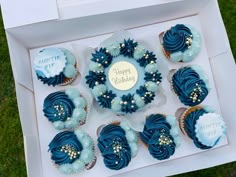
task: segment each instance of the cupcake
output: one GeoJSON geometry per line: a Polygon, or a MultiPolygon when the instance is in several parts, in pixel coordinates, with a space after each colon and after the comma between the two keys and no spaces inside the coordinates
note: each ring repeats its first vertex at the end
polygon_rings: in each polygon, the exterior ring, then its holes
{"type": "Polygon", "coordinates": [[[87,107],[87,103],[85,99],[85,98],[80,95],[79,91],[73,88],[71,88],[64,91],[58,91],[50,94],[46,97],[44,101],[43,108],[44,116],[51,122],[52,122],[54,127],[58,130],[67,129],[71,129],[75,128],[80,125],[82,125],[85,123],[86,119],[87,111],[86,113],[87,107]]]}
{"type": "Polygon", "coordinates": [[[226,126],[221,116],[217,114],[210,108],[208,107],[196,106],[185,110],[180,116],[179,120],[179,124],[180,128],[184,135],[186,135],[191,139],[193,140],[194,144],[197,148],[204,149],[208,149],[213,148],[226,133],[226,126]]]}
{"type": "Polygon", "coordinates": [[[96,158],[94,150],[94,144],[92,138],[86,133],[80,130],[75,130],[77,131],[66,131],[58,133],[49,144],[49,150],[48,150],[51,154],[51,159],[59,170],[61,172],[64,174],[69,174],[82,172],[85,169],[89,170],[90,169],[94,166],[96,162],[96,158]]]}
{"type": "Polygon", "coordinates": [[[172,116],[167,116],[160,114],[152,114],[146,118],[146,120],[143,131],[139,133],[140,137],[142,141],[147,147],[152,157],[158,160],[162,160],[169,159],[175,152],[176,146],[177,148],[180,144],[180,140],[178,131],[176,118],[172,116]]]}
{"type": "Polygon", "coordinates": [[[124,168],[128,166],[132,158],[136,156],[138,150],[137,143],[138,139],[136,133],[130,128],[126,122],[118,122],[110,124],[109,124],[105,126],[101,127],[101,131],[98,134],[98,147],[102,155],[104,163],[106,167],[112,170],[119,170],[124,168]]]}
{"type": "Polygon", "coordinates": [[[200,35],[192,26],[188,25],[181,24],[177,24],[165,32],[161,33],[159,37],[160,37],[161,44],[163,49],[163,52],[168,59],[173,62],[187,62],[191,61],[197,56],[200,51],[201,47],[201,37],[200,35]]]}
{"type": "Polygon", "coordinates": [[[203,102],[204,100],[207,96],[210,89],[208,84],[209,84],[208,78],[200,66],[194,65],[190,65],[192,66],[186,66],[181,68],[174,72],[171,78],[170,77],[171,87],[173,91],[178,97],[181,102],[182,103],[187,106],[195,106],[203,102]]]}
{"type": "Polygon", "coordinates": [[[45,84],[54,86],[59,85],[66,85],[71,83],[76,77],[78,73],[77,68],[76,70],[77,65],[75,57],[66,49],[62,48],[46,48],[44,49],[39,51],[36,56],[34,60],[34,69],[36,73],[37,77],[37,79],[41,81],[45,84]]]}

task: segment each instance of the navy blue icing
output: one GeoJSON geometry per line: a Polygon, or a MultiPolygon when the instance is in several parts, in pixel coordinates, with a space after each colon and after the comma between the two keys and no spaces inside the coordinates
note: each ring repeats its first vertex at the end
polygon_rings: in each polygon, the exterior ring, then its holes
{"type": "Polygon", "coordinates": [[[159,114],[151,114],[151,115],[147,117],[143,131],[143,132],[138,133],[140,134],[140,137],[145,144],[148,144],[149,139],[152,137],[155,132],[163,133],[168,134],[170,133],[171,126],[170,125],[166,120],[166,119],[163,115],[159,114]]]}
{"type": "Polygon", "coordinates": [[[111,108],[111,101],[116,97],[116,93],[115,95],[112,91],[106,91],[104,94],[98,97],[97,97],[99,105],[104,108],[111,108]]]}
{"type": "Polygon", "coordinates": [[[178,96],[181,102],[185,105],[190,106],[194,106],[199,104],[205,99],[208,94],[208,89],[205,83],[200,77],[197,72],[196,72],[190,67],[182,67],[184,68],[180,68],[177,72],[176,71],[172,78],[172,85],[175,92],[178,96]],[[191,93],[197,88],[196,83],[201,88],[202,92],[198,94],[197,100],[194,103],[193,99],[189,98],[191,97],[191,93]]]}
{"type": "Polygon", "coordinates": [[[62,71],[60,74],[53,77],[48,77],[50,78],[40,76],[36,73],[38,80],[40,80],[45,84],[49,85],[50,87],[50,85],[54,86],[64,83],[64,82],[66,78],[66,77],[62,71]]]}
{"type": "Polygon", "coordinates": [[[209,149],[213,147],[203,145],[198,139],[197,139],[195,131],[195,127],[196,123],[200,116],[202,116],[204,114],[209,113],[204,109],[199,109],[195,110],[188,114],[184,120],[184,129],[187,134],[193,141],[196,146],[197,147],[201,149],[209,149]]]}
{"type": "Polygon", "coordinates": [[[178,52],[180,51],[183,52],[188,49],[189,45],[187,43],[186,45],[187,38],[192,38],[192,33],[190,29],[184,25],[182,24],[178,24],[165,32],[163,39],[163,46],[165,50],[171,53],[178,52]]]}
{"type": "Polygon", "coordinates": [[[121,111],[127,113],[131,113],[135,112],[138,108],[138,106],[134,103],[131,102],[135,99],[133,99],[133,95],[129,94],[127,95],[123,95],[122,98],[123,103],[125,102],[128,104],[122,104],[121,111]]]}
{"type": "Polygon", "coordinates": [[[109,52],[108,53],[106,48],[99,48],[101,49],[94,51],[96,52],[92,54],[92,58],[93,57],[91,60],[98,63],[102,64],[105,68],[109,66],[112,60],[112,56],[109,52]]]}
{"type": "Polygon", "coordinates": [[[134,40],[129,39],[128,40],[124,40],[124,41],[123,45],[124,43],[123,47],[121,43],[120,46],[120,53],[125,56],[132,58],[134,53],[135,48],[138,44],[139,43],[132,41],[134,40]]]}
{"type": "Polygon", "coordinates": [[[60,92],[55,92],[50,94],[45,98],[43,106],[43,110],[45,117],[47,117],[48,120],[52,122],[59,121],[66,121],[68,117],[71,117],[75,106],[72,100],[63,92],[62,92],[58,91],[60,92]]]}
{"type": "Polygon", "coordinates": [[[148,149],[150,153],[155,159],[162,160],[167,159],[172,155],[174,154],[176,145],[173,138],[170,134],[171,125],[167,122],[165,116],[164,116],[160,114],[153,114],[148,117],[147,117],[143,131],[139,133],[141,139],[148,147],[148,149]],[[164,141],[168,141],[170,142],[166,143],[161,144],[161,139],[164,141]]]}
{"type": "Polygon", "coordinates": [[[145,104],[147,104],[153,101],[155,96],[155,93],[153,92],[148,91],[146,88],[147,87],[141,86],[140,85],[139,89],[136,90],[136,92],[139,96],[143,97],[145,104]]]}
{"type": "Polygon", "coordinates": [[[144,80],[148,82],[148,81],[157,82],[161,82],[162,80],[162,78],[161,73],[160,73],[157,71],[153,73],[152,74],[147,72],[145,74],[144,80]]]}
{"type": "Polygon", "coordinates": [[[99,73],[91,71],[89,71],[89,75],[88,75],[84,78],[86,78],[86,84],[88,84],[90,88],[91,88],[93,89],[96,84],[96,82],[99,84],[105,84],[106,80],[106,75],[103,73],[99,72],[99,73]]]}
{"type": "Polygon", "coordinates": [[[74,133],[74,132],[69,131],[65,131],[57,134],[53,139],[48,146],[49,146],[49,150],[47,150],[51,152],[51,158],[55,163],[56,164],[61,165],[66,164],[70,164],[74,162],[76,160],[80,158],[80,153],[83,149],[82,145],[75,134],[74,133]],[[74,153],[77,153],[71,158],[68,151],[70,150],[74,153]]]}
{"type": "Polygon", "coordinates": [[[156,159],[160,160],[164,160],[170,158],[175,152],[176,145],[173,138],[170,134],[165,134],[157,132],[151,137],[151,138],[148,143],[148,149],[151,155],[156,159]],[[164,138],[168,140],[166,141],[170,141],[166,144],[160,144],[160,139],[162,139],[164,138]]]}
{"type": "Polygon", "coordinates": [[[102,129],[102,130],[99,137],[98,138],[98,147],[101,152],[104,159],[103,160],[106,167],[113,170],[119,170],[125,167],[127,167],[131,160],[131,149],[125,136],[125,132],[120,126],[111,124],[106,126],[102,129]],[[118,146],[122,147],[118,150],[120,151],[115,151],[118,146]]]}
{"type": "Polygon", "coordinates": [[[151,61],[156,62],[157,59],[154,53],[149,51],[146,51],[145,56],[144,56],[138,60],[138,61],[140,65],[140,66],[144,67],[150,63],[151,61]]]}

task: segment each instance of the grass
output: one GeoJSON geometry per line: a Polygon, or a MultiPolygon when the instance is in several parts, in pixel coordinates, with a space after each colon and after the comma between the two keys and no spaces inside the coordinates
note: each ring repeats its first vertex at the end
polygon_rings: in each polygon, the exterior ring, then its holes
{"type": "MultiPolygon", "coordinates": [[[[11,68],[6,38],[4,30],[0,11],[0,84],[1,82],[0,91],[0,177],[23,177],[27,176],[24,157],[23,140],[22,132],[18,113],[17,104],[14,85],[14,81],[11,68]]],[[[231,47],[234,55],[236,58],[236,0],[219,0],[221,11],[227,30],[230,41],[231,47]]],[[[204,170],[178,175],[174,177],[236,177],[236,162],[231,163],[204,170]]]]}

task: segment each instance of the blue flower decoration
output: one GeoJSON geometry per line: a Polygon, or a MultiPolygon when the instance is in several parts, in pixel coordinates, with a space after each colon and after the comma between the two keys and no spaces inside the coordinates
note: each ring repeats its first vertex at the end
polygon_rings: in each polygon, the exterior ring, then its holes
{"type": "Polygon", "coordinates": [[[135,92],[141,97],[142,97],[143,101],[144,99],[145,104],[147,104],[151,102],[153,99],[154,101],[155,93],[151,92],[146,89],[147,88],[143,86],[139,86],[141,87],[135,92]]]}
{"type": "Polygon", "coordinates": [[[124,130],[118,125],[115,125],[112,124],[105,126],[100,133],[100,134],[98,138],[98,147],[101,152],[104,159],[104,163],[107,168],[114,170],[119,170],[125,167],[127,167],[131,160],[131,149],[126,138],[125,134],[126,134],[124,130]]]}
{"type": "Polygon", "coordinates": [[[135,48],[138,44],[139,43],[132,41],[134,40],[129,39],[128,40],[124,40],[124,43],[122,44],[120,44],[121,50],[120,48],[120,53],[125,56],[130,57],[130,58],[133,57],[134,52],[135,48]]]}
{"type": "Polygon", "coordinates": [[[50,143],[49,146],[49,150],[51,153],[51,158],[55,163],[56,164],[61,165],[69,163],[70,164],[74,162],[76,160],[80,158],[80,154],[83,149],[83,148],[80,142],[74,132],[66,131],[65,131],[56,135],[50,143]]]}
{"type": "Polygon", "coordinates": [[[94,51],[96,52],[92,54],[92,58],[93,57],[91,60],[95,62],[97,62],[101,64],[102,64],[102,66],[106,68],[107,67],[109,66],[112,60],[112,55],[108,52],[106,48],[99,48],[101,49],[94,51]]]}
{"type": "Polygon", "coordinates": [[[105,84],[106,80],[106,76],[103,72],[101,73],[102,72],[96,73],[98,72],[89,71],[89,75],[86,76],[85,79],[86,77],[86,82],[89,86],[89,87],[93,89],[94,87],[95,86],[101,84],[105,84]]]}
{"type": "Polygon", "coordinates": [[[146,51],[146,52],[142,58],[138,60],[138,61],[140,65],[140,66],[145,67],[150,63],[155,63],[157,59],[154,53],[149,51],[146,51]]]}
{"type": "Polygon", "coordinates": [[[157,70],[157,72],[151,73],[146,72],[145,75],[145,79],[144,77],[145,81],[149,81],[156,82],[157,83],[158,81],[158,85],[162,80],[161,72],[160,74],[157,70]]]}
{"type": "Polygon", "coordinates": [[[111,102],[116,96],[116,94],[113,94],[112,91],[106,91],[105,93],[100,96],[97,97],[99,105],[104,108],[111,108],[111,102]]]}
{"type": "Polygon", "coordinates": [[[131,113],[135,112],[138,108],[138,107],[135,103],[133,96],[134,95],[129,94],[127,95],[123,95],[122,98],[122,104],[121,111],[127,113],[131,113]]]}

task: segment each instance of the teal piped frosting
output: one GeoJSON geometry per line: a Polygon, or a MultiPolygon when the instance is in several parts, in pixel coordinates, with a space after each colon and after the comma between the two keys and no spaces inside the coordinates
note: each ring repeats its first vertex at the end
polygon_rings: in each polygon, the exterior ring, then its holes
{"type": "Polygon", "coordinates": [[[118,43],[114,43],[112,44],[108,46],[107,45],[107,49],[112,56],[115,57],[119,55],[120,53],[120,44],[118,43]]]}
{"type": "MultiPolygon", "coordinates": [[[[218,118],[220,116],[213,113],[210,113],[206,110],[203,108],[198,108],[196,109],[188,114],[189,115],[185,115],[185,117],[183,120],[183,127],[182,127],[187,134],[193,141],[196,147],[204,150],[205,149],[210,149],[215,146],[223,135],[225,135],[226,131],[225,125],[222,119],[223,118],[218,118]],[[204,118],[206,121],[208,116],[209,117],[213,115],[211,114],[214,114],[214,117],[218,117],[217,118],[219,122],[217,122],[217,126],[214,123],[216,122],[209,122],[209,123],[206,128],[212,126],[215,128],[220,124],[221,124],[221,129],[220,127],[221,132],[212,144],[212,141],[209,142],[208,138],[203,138],[206,137],[210,137],[206,134],[204,134],[204,132],[199,132],[200,130],[202,131],[203,130],[204,131],[204,129],[200,129],[203,125],[198,124],[199,119],[204,118]],[[195,128],[198,127],[198,129],[195,128]]],[[[219,133],[215,130],[211,131],[207,133],[219,133]]]]}
{"type": "Polygon", "coordinates": [[[111,109],[116,112],[120,112],[122,107],[122,105],[120,104],[122,100],[120,97],[116,97],[112,100],[111,105],[111,109]]]}
{"type": "Polygon", "coordinates": [[[155,82],[149,81],[145,83],[145,86],[148,91],[153,92],[157,92],[159,88],[157,84],[155,82]]]}
{"type": "Polygon", "coordinates": [[[131,149],[128,142],[126,138],[126,132],[118,125],[108,124],[110,125],[105,126],[101,131],[98,138],[98,147],[101,152],[103,157],[103,161],[106,167],[112,170],[119,170],[124,168],[128,166],[131,160],[132,154],[131,149]]]}
{"type": "Polygon", "coordinates": [[[44,101],[43,110],[45,116],[49,121],[53,123],[53,125],[57,130],[61,130],[67,128],[67,129],[71,129],[76,127],[81,124],[83,124],[86,118],[87,113],[86,113],[85,109],[87,105],[86,100],[82,97],[81,97],[79,91],[73,88],[69,88],[71,89],[68,89],[64,92],[61,91],[52,93],[47,96],[44,101]]]}
{"type": "Polygon", "coordinates": [[[201,49],[201,37],[199,33],[191,26],[189,25],[177,24],[177,25],[166,31],[165,35],[163,37],[163,47],[166,51],[170,53],[170,60],[173,62],[189,62],[191,61],[197,56],[201,49]]]}
{"type": "Polygon", "coordinates": [[[76,70],[74,66],[70,64],[67,64],[66,67],[65,67],[63,72],[66,77],[69,78],[73,78],[76,74],[77,71],[76,70]]]}
{"type": "Polygon", "coordinates": [[[185,105],[190,106],[194,106],[199,104],[204,101],[204,100],[207,96],[209,91],[208,89],[205,81],[201,79],[200,75],[190,66],[185,66],[187,67],[183,67],[177,70],[172,77],[172,84],[173,90],[177,95],[180,101],[185,105]]]}
{"type": "Polygon", "coordinates": [[[139,108],[143,108],[145,105],[145,103],[141,96],[137,95],[139,94],[134,94],[134,100],[136,104],[139,108]]]}
{"type": "Polygon", "coordinates": [[[146,50],[143,46],[139,45],[135,48],[134,54],[134,58],[137,60],[138,60],[145,56],[146,52],[146,50]]]}
{"type": "Polygon", "coordinates": [[[67,63],[73,65],[73,67],[76,63],[76,59],[75,58],[70,51],[64,48],[60,48],[64,53],[64,54],[66,57],[67,63]]]}
{"type": "Polygon", "coordinates": [[[101,85],[95,86],[92,91],[95,97],[97,97],[103,95],[107,90],[107,89],[106,85],[102,84],[101,85]]]}
{"type": "Polygon", "coordinates": [[[151,63],[147,65],[146,64],[145,71],[149,73],[153,73],[158,71],[158,64],[156,63],[151,63]]]}
{"type": "MultiPolygon", "coordinates": [[[[143,131],[139,133],[141,139],[148,147],[149,152],[152,156],[154,158],[160,160],[164,160],[170,158],[175,152],[176,145],[175,142],[175,138],[179,135],[174,135],[174,137],[171,133],[172,127],[172,122],[174,127],[175,128],[176,127],[175,123],[173,123],[171,119],[170,123],[169,123],[164,115],[158,114],[152,114],[146,118],[146,120],[143,131]]],[[[167,118],[170,119],[170,118],[171,117],[167,118]]]]}
{"type": "Polygon", "coordinates": [[[51,158],[54,162],[54,163],[58,165],[59,171],[64,174],[68,174],[79,173],[86,169],[86,166],[94,161],[95,157],[94,148],[94,144],[92,138],[86,133],[80,130],[76,130],[75,132],[71,131],[66,131],[58,133],[49,144],[49,150],[51,154],[51,158]]]}
{"type": "Polygon", "coordinates": [[[91,61],[90,66],[89,64],[89,69],[94,72],[99,72],[104,71],[104,67],[100,64],[96,62],[91,61]]]}

